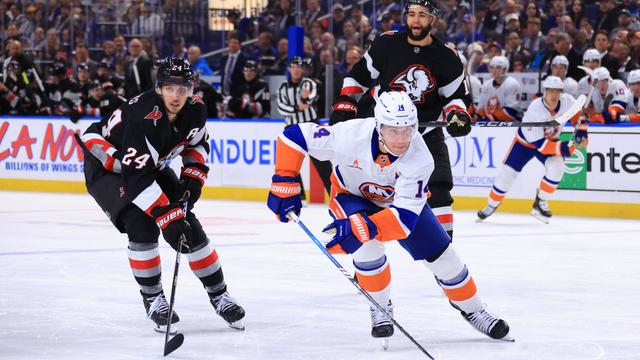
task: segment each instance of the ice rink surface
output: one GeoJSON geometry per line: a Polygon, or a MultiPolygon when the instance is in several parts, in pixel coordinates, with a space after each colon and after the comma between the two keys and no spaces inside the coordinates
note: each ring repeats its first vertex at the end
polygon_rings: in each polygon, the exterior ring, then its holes
{"type": "MultiPolygon", "coordinates": [[[[546,226],[528,215],[497,213],[483,223],[476,223],[472,212],[456,212],[454,247],[471,271],[487,308],[509,322],[516,343],[494,341],[475,331],[446,301],[428,269],[412,260],[398,244],[389,243],[387,252],[392,268],[392,293],[396,320],[438,359],[640,359],[640,221],[556,217],[546,226]]],[[[169,359],[426,359],[397,329],[386,352],[370,335],[370,321],[367,302],[295,224],[278,224],[263,203],[201,200],[195,210],[218,251],[231,295],[246,309],[245,332],[229,329],[214,312],[202,287],[183,260],[177,291],[176,308],[185,342],[169,359]]],[[[146,319],[140,295],[128,264],[126,236],[118,233],[88,195],[0,192],[0,323],[0,359],[161,359],[164,336],[153,331],[151,321],[146,319]]],[[[329,219],[324,206],[315,205],[304,208],[301,218],[317,235],[329,219]]],[[[163,283],[168,296],[175,254],[162,239],[163,283]]],[[[348,270],[353,268],[346,255],[337,258],[348,270]]]]}

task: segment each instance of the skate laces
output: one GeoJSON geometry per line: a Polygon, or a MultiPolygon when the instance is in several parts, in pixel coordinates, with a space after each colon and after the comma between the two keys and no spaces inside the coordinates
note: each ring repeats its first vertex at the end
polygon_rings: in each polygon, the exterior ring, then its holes
{"type": "MultiPolygon", "coordinates": [[[[370,307],[370,311],[372,324],[374,326],[385,324],[390,324],[392,323],[388,317],[376,307],[370,307]]],[[[389,315],[393,317],[393,308],[391,304],[387,305],[386,309],[389,314],[389,315]]]]}
{"type": "Polygon", "coordinates": [[[498,318],[485,310],[484,306],[482,309],[471,314],[467,318],[471,324],[475,326],[477,329],[486,334],[488,334],[493,325],[498,321],[498,318]]]}
{"type": "Polygon", "coordinates": [[[169,305],[166,300],[166,299],[162,293],[154,297],[149,297],[148,300],[152,300],[153,299],[149,308],[147,315],[150,318],[153,313],[164,314],[168,314],[169,309],[169,305]]]}
{"type": "Polygon", "coordinates": [[[226,292],[214,298],[213,297],[214,308],[215,306],[216,313],[220,314],[233,307],[237,305],[236,304],[235,299],[234,299],[226,292]]]}

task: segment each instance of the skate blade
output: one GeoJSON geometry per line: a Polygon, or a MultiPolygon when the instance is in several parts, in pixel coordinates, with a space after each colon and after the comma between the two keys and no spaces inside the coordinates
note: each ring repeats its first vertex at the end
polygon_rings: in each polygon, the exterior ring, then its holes
{"type": "MultiPolygon", "coordinates": [[[[166,333],[167,326],[165,325],[155,325],[157,326],[153,329],[157,332],[162,333],[166,333]]],[[[169,332],[170,335],[176,335],[178,332],[178,328],[176,324],[177,323],[175,323],[171,325],[169,332]]]]}
{"type": "Polygon", "coordinates": [[[383,349],[384,350],[386,351],[388,349],[389,345],[389,339],[387,338],[381,340],[383,349]]]}
{"type": "Polygon", "coordinates": [[[542,214],[535,210],[532,210],[530,214],[535,218],[540,221],[546,224],[549,224],[549,218],[542,215],[542,214]]]}
{"type": "Polygon", "coordinates": [[[228,323],[228,325],[229,327],[237,330],[243,331],[246,329],[242,320],[238,320],[238,321],[232,323],[228,323]]]}

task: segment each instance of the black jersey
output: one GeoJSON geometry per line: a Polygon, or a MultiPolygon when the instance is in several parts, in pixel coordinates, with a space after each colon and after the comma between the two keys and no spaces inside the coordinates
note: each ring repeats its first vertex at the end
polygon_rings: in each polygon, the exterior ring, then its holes
{"type": "Polygon", "coordinates": [[[228,116],[232,118],[268,118],[270,115],[270,94],[267,83],[263,80],[257,78],[249,82],[246,82],[242,87],[242,94],[240,99],[229,99],[229,111],[228,116]]]}
{"type": "Polygon", "coordinates": [[[157,172],[167,167],[171,160],[180,155],[184,164],[197,162],[204,164],[209,152],[208,136],[206,128],[206,107],[200,98],[195,95],[189,98],[173,123],[169,122],[162,99],[156,93],[154,88],[131,99],[108,118],[92,124],[82,136],[82,140],[93,156],[98,159],[106,171],[121,172],[124,196],[148,214],[155,206],[168,204],[168,199],[156,181],[157,172]]]}
{"type": "Polygon", "coordinates": [[[418,116],[421,122],[439,120],[443,114],[454,108],[461,108],[466,109],[471,100],[465,78],[461,61],[455,50],[445,45],[442,41],[435,37],[429,46],[415,46],[408,43],[406,31],[389,31],[378,36],[365,54],[344,79],[341,95],[356,95],[364,93],[374,86],[374,99],[380,91],[406,91],[412,99],[418,110],[418,116]]]}

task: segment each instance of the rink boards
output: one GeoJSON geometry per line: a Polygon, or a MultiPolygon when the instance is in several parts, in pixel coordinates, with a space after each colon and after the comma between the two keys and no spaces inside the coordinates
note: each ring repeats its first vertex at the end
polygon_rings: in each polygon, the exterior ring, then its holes
{"type": "MultiPolygon", "coordinates": [[[[627,126],[605,127],[591,126],[588,149],[576,152],[565,164],[565,175],[551,205],[555,214],[627,218],[640,218],[640,127],[627,126]]],[[[66,118],[40,117],[4,117],[0,118],[0,190],[67,192],[85,192],[82,171],[82,153],[72,137],[74,132],[83,131],[94,119],[84,119],[74,125],[66,118]]],[[[274,167],[276,139],[283,128],[283,122],[277,119],[255,120],[226,120],[210,119],[207,124],[210,136],[211,153],[207,161],[211,170],[203,192],[205,198],[244,200],[265,200],[274,167]]],[[[475,128],[468,137],[447,139],[454,178],[455,210],[474,210],[484,206],[490,187],[514,138],[515,128],[475,128]]],[[[545,168],[534,159],[526,166],[501,207],[503,211],[528,212],[545,168]]],[[[303,178],[305,187],[318,194],[319,183],[314,175],[310,180],[309,161],[305,160],[303,178]]],[[[180,161],[173,161],[172,166],[179,170],[180,161]]]]}

